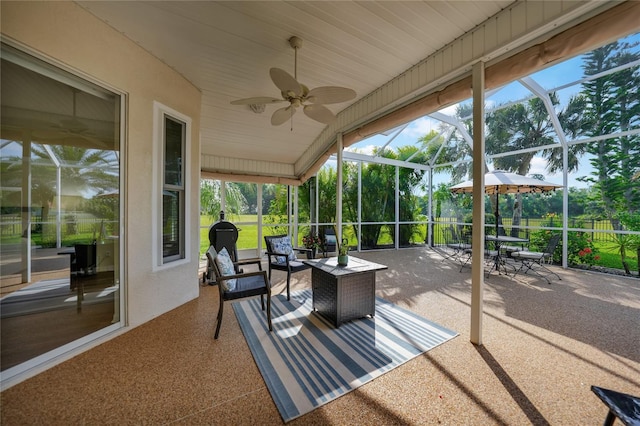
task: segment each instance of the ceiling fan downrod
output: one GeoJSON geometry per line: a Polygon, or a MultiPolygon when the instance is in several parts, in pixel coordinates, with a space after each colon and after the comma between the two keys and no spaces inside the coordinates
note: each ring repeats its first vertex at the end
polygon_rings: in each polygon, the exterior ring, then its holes
{"type": "Polygon", "coordinates": [[[294,50],[294,77],[297,81],[297,55],[298,49],[302,48],[303,40],[297,36],[293,36],[288,39],[290,45],[294,50]]]}

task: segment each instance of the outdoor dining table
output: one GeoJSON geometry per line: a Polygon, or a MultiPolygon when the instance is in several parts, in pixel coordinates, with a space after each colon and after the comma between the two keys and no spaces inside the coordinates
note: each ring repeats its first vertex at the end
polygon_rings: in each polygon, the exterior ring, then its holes
{"type": "MultiPolygon", "coordinates": [[[[504,271],[505,275],[508,275],[506,268],[506,262],[502,254],[502,246],[506,244],[518,244],[523,245],[529,241],[528,239],[522,238],[503,235],[488,235],[484,237],[488,241],[494,242],[495,248],[496,253],[494,257],[494,264],[489,271],[489,274],[494,268],[500,275],[500,266],[504,271]]],[[[515,267],[514,269],[514,275],[515,273],[515,267]]]]}

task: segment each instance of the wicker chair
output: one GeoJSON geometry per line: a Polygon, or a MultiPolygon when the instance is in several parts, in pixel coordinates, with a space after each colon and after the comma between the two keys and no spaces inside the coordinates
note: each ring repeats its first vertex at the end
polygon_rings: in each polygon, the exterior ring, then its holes
{"type": "Polygon", "coordinates": [[[298,261],[295,256],[295,251],[306,251],[305,249],[295,248],[291,245],[291,238],[286,235],[279,235],[275,236],[264,236],[267,250],[268,262],[269,280],[271,280],[272,270],[278,270],[287,272],[287,283],[286,287],[287,293],[287,300],[290,300],[290,278],[292,273],[302,271],[310,268],[310,266],[298,261]]]}
{"type": "Polygon", "coordinates": [[[219,307],[217,317],[217,322],[214,339],[218,338],[223,316],[224,302],[249,297],[260,296],[261,300],[262,310],[265,311],[265,305],[264,296],[266,295],[266,312],[269,331],[272,331],[271,310],[271,287],[270,282],[267,277],[266,271],[260,271],[229,275],[223,275],[219,260],[216,261],[218,254],[211,245],[209,249],[206,253],[207,258],[219,288],[219,307]],[[233,289],[229,289],[225,288],[224,281],[235,279],[235,285],[233,289]]]}

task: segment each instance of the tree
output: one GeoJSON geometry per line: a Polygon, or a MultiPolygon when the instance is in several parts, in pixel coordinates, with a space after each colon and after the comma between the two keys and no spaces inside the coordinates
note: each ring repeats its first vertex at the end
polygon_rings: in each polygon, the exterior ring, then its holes
{"type": "Polygon", "coordinates": [[[245,202],[244,204],[245,206],[243,210],[237,212],[244,214],[257,214],[257,184],[253,183],[248,183],[238,182],[234,184],[242,194],[244,198],[245,202]]]}
{"type": "MultiPolygon", "coordinates": [[[[541,98],[533,98],[519,104],[497,109],[488,114],[486,120],[487,127],[486,144],[486,150],[488,154],[498,154],[511,151],[522,150],[519,154],[493,158],[494,168],[516,173],[522,175],[528,175],[532,160],[538,152],[528,149],[553,144],[557,137],[556,129],[549,115],[556,113],[563,129],[568,128],[575,134],[581,134],[583,118],[579,108],[584,104],[584,99],[574,96],[563,111],[549,111],[541,98]]],[[[517,193],[514,205],[511,236],[518,237],[522,214],[522,194],[517,193]]],[[[558,164],[562,164],[561,158],[562,150],[547,149],[542,152],[548,163],[548,169],[553,170],[558,164]]],[[[570,153],[569,172],[578,167],[577,157],[582,153],[579,149],[573,149],[570,153]]],[[[556,93],[549,93],[549,99],[556,110],[559,105],[559,101],[556,93]]]]}
{"type": "MultiPolygon", "coordinates": [[[[600,195],[600,203],[615,229],[619,228],[617,217],[618,212],[634,213],[640,210],[640,186],[632,177],[640,171],[640,163],[637,159],[640,154],[640,135],[625,135],[601,140],[588,144],[587,149],[593,156],[591,163],[595,170],[591,175],[582,179],[595,185],[600,195]]],[[[627,131],[640,125],[640,66],[635,66],[585,82],[582,94],[587,100],[586,111],[588,119],[585,126],[587,136],[598,136],[627,131]]],[[[622,65],[640,59],[640,54],[632,51],[634,44],[615,42],[586,53],[583,68],[585,77],[593,76],[622,65]]]]}
{"type": "Polygon", "coordinates": [[[270,229],[276,234],[285,234],[288,232],[289,214],[288,216],[289,208],[289,187],[285,185],[274,185],[270,189],[270,191],[273,195],[269,203],[268,214],[265,218],[265,223],[270,223],[276,225],[270,229]]]}
{"type": "Polygon", "coordinates": [[[336,219],[336,195],[337,173],[335,167],[327,166],[321,168],[317,175],[317,189],[319,192],[319,214],[318,221],[321,223],[335,223],[336,219]]]}
{"type": "MultiPolygon", "coordinates": [[[[388,233],[392,240],[396,239],[395,226],[390,226],[382,223],[395,223],[396,166],[376,163],[367,163],[362,165],[361,183],[362,191],[361,217],[363,222],[370,222],[361,227],[360,239],[362,247],[375,248],[384,232],[388,233]]],[[[399,167],[399,197],[400,211],[397,220],[405,222],[412,222],[420,212],[416,190],[421,182],[425,171],[411,168],[399,167]]],[[[343,163],[343,217],[346,222],[357,222],[358,216],[358,163],[343,163]]],[[[403,146],[396,150],[388,149],[375,150],[374,155],[402,161],[410,160],[415,163],[424,164],[426,160],[425,154],[415,146],[403,146]]],[[[412,224],[408,224],[400,226],[400,233],[397,237],[400,245],[409,245],[416,231],[416,226],[412,224]]],[[[353,228],[357,236],[357,227],[353,228]]]]}
{"type": "MultiPolygon", "coordinates": [[[[117,190],[119,183],[119,160],[112,150],[93,149],[66,145],[31,143],[31,207],[40,206],[42,223],[48,222],[49,212],[52,205],[61,188],[57,188],[58,182],[57,173],[60,172],[60,180],[63,188],[72,189],[78,195],[78,199],[110,191],[117,190]]],[[[21,188],[23,162],[21,158],[14,158],[3,166],[2,177],[3,187],[21,188]]],[[[11,205],[21,206],[20,192],[13,192],[7,195],[11,205]]],[[[41,231],[53,239],[54,232],[45,232],[39,225],[35,231],[41,231]]],[[[93,209],[94,214],[100,210],[93,209]]]]}
{"type": "MultiPolygon", "coordinates": [[[[221,194],[221,181],[217,180],[203,179],[200,182],[200,195],[201,211],[209,216],[214,220],[217,220],[222,209],[220,194],[221,194]]],[[[239,186],[234,183],[226,183],[226,210],[225,214],[239,214],[246,209],[247,202],[239,186]]]]}

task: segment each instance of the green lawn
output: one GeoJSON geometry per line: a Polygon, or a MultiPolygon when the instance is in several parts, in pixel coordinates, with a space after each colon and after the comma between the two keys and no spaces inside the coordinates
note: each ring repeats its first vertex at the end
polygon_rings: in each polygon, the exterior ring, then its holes
{"type": "MultiPolygon", "coordinates": [[[[620,254],[608,244],[604,243],[594,243],[600,258],[595,265],[611,268],[624,270],[620,254]]],[[[638,260],[635,251],[632,253],[628,253],[626,257],[626,261],[632,273],[637,273],[638,269],[638,260]]]]}
{"type": "MultiPolygon", "coordinates": [[[[240,230],[238,243],[237,245],[239,249],[255,249],[257,236],[257,215],[236,215],[226,218],[237,225],[240,230]],[[243,224],[243,222],[254,222],[254,224],[243,224]]],[[[595,242],[595,246],[601,258],[595,265],[617,269],[623,269],[620,256],[610,244],[595,242]]],[[[201,216],[201,226],[207,226],[200,229],[200,253],[203,254],[209,248],[208,229],[217,219],[213,219],[207,216],[201,216]]],[[[638,262],[634,252],[628,254],[627,261],[632,272],[638,270],[638,262]]],[[[353,246],[357,245],[357,241],[354,233],[351,228],[345,228],[345,235],[349,240],[349,244],[353,246]]],[[[378,244],[391,244],[393,243],[388,233],[383,233],[378,244]]],[[[441,231],[443,225],[436,225],[435,230],[436,233],[441,231]]],[[[424,226],[420,226],[421,231],[424,232],[424,226]]],[[[262,249],[264,249],[264,242],[262,242],[262,249]]],[[[266,230],[263,232],[267,233],[270,231],[266,230]]],[[[303,235],[299,235],[300,239],[303,235]]]]}

